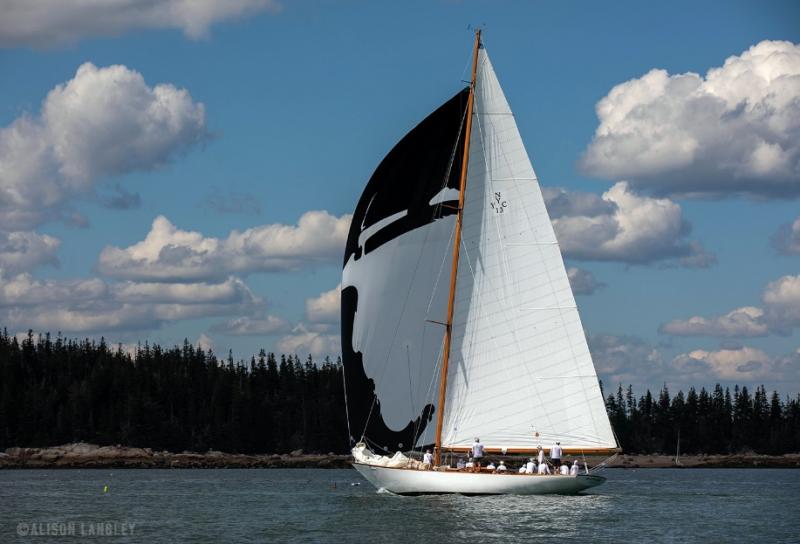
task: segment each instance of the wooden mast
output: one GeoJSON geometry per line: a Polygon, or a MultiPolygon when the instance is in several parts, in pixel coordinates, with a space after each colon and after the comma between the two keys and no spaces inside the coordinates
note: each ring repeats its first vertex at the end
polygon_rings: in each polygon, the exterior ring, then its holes
{"type": "Polygon", "coordinates": [[[439,466],[441,462],[441,442],[449,360],[451,345],[452,325],[454,308],[456,281],[460,249],[462,221],[469,156],[472,121],[472,116],[481,30],[477,28],[475,36],[470,86],[467,107],[465,129],[465,139],[460,176],[459,191],[459,202],[456,221],[453,250],[447,317],[437,413],[437,420],[435,440],[434,466],[439,466]]]}

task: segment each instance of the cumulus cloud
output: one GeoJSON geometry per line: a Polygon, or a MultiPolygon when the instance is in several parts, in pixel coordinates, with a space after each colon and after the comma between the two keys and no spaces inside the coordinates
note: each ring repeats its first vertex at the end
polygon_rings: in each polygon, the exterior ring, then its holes
{"type": "Polygon", "coordinates": [[[319,296],[307,299],[305,303],[306,307],[306,318],[310,321],[316,323],[339,323],[340,317],[341,283],[336,287],[328,291],[321,293],[319,296]]]}
{"type": "Polygon", "coordinates": [[[795,197],[800,195],[800,46],[784,41],[763,41],[737,56],[729,57],[721,67],[710,69],[704,77],[694,73],[671,75],[664,70],[654,69],[643,76],[617,85],[595,106],[600,124],[581,161],[582,170],[590,174],[612,179],[626,178],[635,188],[648,188],[656,193],[689,196],[724,196],[738,193],[765,198],[795,197]]]}
{"type": "MultiPolygon", "coordinates": [[[[238,334],[273,334],[277,332],[285,334],[276,343],[276,348],[281,352],[301,355],[308,354],[315,356],[329,356],[334,357],[340,355],[340,339],[338,334],[333,332],[340,319],[340,298],[341,284],[336,287],[317,296],[306,299],[306,317],[308,323],[299,323],[290,328],[286,322],[280,319],[269,316],[264,320],[254,320],[247,318],[236,319],[229,322],[219,329],[249,331],[238,334]],[[254,328],[256,332],[248,332],[254,328]]],[[[226,332],[230,334],[237,334],[233,332],[226,332]]]]}
{"type": "Polygon", "coordinates": [[[227,0],[223,2],[211,0],[38,0],[34,2],[27,0],[6,0],[3,4],[3,16],[0,20],[0,45],[5,47],[24,46],[43,47],[75,42],[86,37],[119,35],[131,30],[153,28],[159,29],[172,28],[180,29],[191,39],[206,37],[211,24],[266,10],[277,11],[281,6],[274,0],[227,0]]]}
{"type": "Polygon", "coordinates": [[[573,192],[562,189],[546,189],[544,194],[556,234],[565,257],[581,260],[616,261],[632,264],[646,264],[668,260],[684,266],[703,267],[716,263],[715,257],[701,246],[698,242],[686,239],[691,229],[684,219],[680,205],[666,198],[654,198],[638,195],[632,191],[626,182],[618,182],[601,196],[590,193],[573,192]]]}
{"type": "Polygon", "coordinates": [[[240,278],[230,277],[218,284],[204,283],[148,283],[122,282],[114,285],[114,295],[116,299],[124,302],[155,303],[196,304],[237,304],[255,299],[254,295],[240,278]]]}
{"type": "Polygon", "coordinates": [[[277,341],[276,345],[277,351],[289,354],[296,354],[301,356],[307,354],[317,357],[329,356],[333,358],[340,355],[341,351],[340,342],[340,338],[338,334],[328,334],[307,329],[304,325],[299,324],[292,330],[291,334],[284,336],[277,341]]]}
{"type": "Polygon", "coordinates": [[[27,229],[48,220],[60,217],[69,198],[92,190],[100,179],[139,170],[148,170],[164,166],[176,155],[205,140],[208,136],[204,105],[193,101],[188,91],[166,84],[149,87],[140,73],[120,65],[99,68],[89,62],[79,67],[73,79],[54,88],[45,98],[39,116],[22,115],[6,127],[0,128],[0,229],[9,231],[27,229]]]}
{"type": "Polygon", "coordinates": [[[677,336],[749,337],[766,336],[772,334],[788,335],[795,328],[800,326],[800,276],[787,275],[767,284],[762,294],[762,307],[747,306],[738,308],[721,316],[710,317],[694,316],[687,319],[675,319],[659,327],[660,332],[677,336]]]}
{"type": "Polygon", "coordinates": [[[605,284],[597,280],[591,272],[586,270],[575,267],[566,268],[568,277],[573,293],[576,294],[590,295],[599,289],[605,286],[605,284]]]}
{"type": "Polygon", "coordinates": [[[111,331],[125,331],[157,328],[166,322],[179,320],[258,312],[265,305],[240,279],[231,277],[220,283],[138,283],[128,282],[108,283],[98,278],[69,280],[36,280],[29,273],[9,277],[0,274],[0,322],[20,330],[28,329],[88,333],[111,331]]]}
{"type": "Polygon", "coordinates": [[[672,366],[679,372],[683,374],[682,378],[687,380],[704,378],[710,376],[722,380],[730,381],[759,379],[767,377],[773,379],[780,378],[776,373],[775,360],[763,351],[745,346],[734,349],[721,349],[716,351],[696,350],[676,356],[672,361],[672,366]]]}
{"type": "Polygon", "coordinates": [[[568,191],[560,188],[542,187],[542,191],[550,217],[554,220],[564,217],[599,217],[613,215],[617,210],[617,204],[595,193],[589,192],[568,191]]]}
{"type": "Polygon", "coordinates": [[[709,318],[694,316],[685,320],[676,319],[662,325],[658,330],[662,333],[681,336],[747,337],[765,336],[769,334],[769,328],[764,321],[764,311],[760,308],[749,306],[738,308],[721,316],[709,318]]]}
{"type": "Polygon", "coordinates": [[[664,359],[660,351],[648,342],[641,338],[629,335],[606,335],[594,335],[589,337],[589,346],[597,373],[606,385],[606,395],[609,387],[620,383],[627,384],[649,384],[660,381],[663,371],[664,359]]]}
{"type": "Polygon", "coordinates": [[[10,276],[24,271],[28,271],[38,266],[45,265],[58,265],[57,251],[61,241],[51,236],[29,231],[4,232],[0,229],[0,275],[3,271],[10,276]]]}
{"type": "Polygon", "coordinates": [[[211,330],[215,332],[227,335],[239,336],[250,335],[264,335],[266,336],[285,333],[290,331],[291,327],[288,322],[281,318],[271,315],[267,315],[263,317],[254,317],[244,316],[229,320],[225,322],[214,325],[211,330]]]}
{"type": "Polygon", "coordinates": [[[597,335],[589,337],[589,345],[598,374],[603,381],[606,395],[613,393],[618,384],[632,384],[640,392],[643,387],[658,388],[665,383],[672,387],[707,387],[720,382],[758,384],[756,383],[791,384],[800,383],[800,347],[788,354],[774,356],[752,347],[726,342],[717,350],[697,349],[684,352],[674,356],[667,355],[668,347],[661,345],[656,346],[644,339],[628,335],[597,335]]]}
{"type": "Polygon", "coordinates": [[[761,298],[765,306],[766,318],[776,331],[787,333],[793,328],[800,327],[800,275],[787,275],[768,283],[761,298]]]}
{"type": "Polygon", "coordinates": [[[197,339],[194,344],[198,349],[201,349],[207,352],[212,351],[214,347],[214,343],[211,337],[202,332],[197,339]]]}
{"type": "Polygon", "coordinates": [[[780,254],[787,255],[800,255],[800,216],[792,222],[782,225],[772,237],[772,244],[780,254]]]}
{"type": "Polygon", "coordinates": [[[144,240],[126,248],[107,247],[100,253],[97,269],[106,276],[124,279],[173,282],[218,279],[232,273],[245,274],[260,271],[279,271],[294,270],[305,266],[328,262],[341,258],[351,218],[349,214],[338,218],[325,211],[311,211],[303,214],[296,225],[271,224],[233,232],[223,239],[207,237],[198,232],[180,230],[164,216],[157,217],[144,240]]]}
{"type": "Polygon", "coordinates": [[[33,306],[49,304],[58,304],[91,300],[95,300],[108,294],[108,286],[101,279],[57,280],[37,280],[27,273],[11,276],[4,275],[0,270],[0,308],[33,306]]]}

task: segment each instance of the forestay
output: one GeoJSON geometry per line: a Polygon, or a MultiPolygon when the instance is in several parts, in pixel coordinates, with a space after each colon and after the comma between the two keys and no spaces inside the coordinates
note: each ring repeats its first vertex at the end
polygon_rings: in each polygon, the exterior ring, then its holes
{"type": "Polygon", "coordinates": [[[468,447],[477,435],[488,448],[531,449],[540,444],[547,447],[559,439],[563,448],[579,450],[610,449],[617,446],[606,412],[592,360],[558,245],[533,168],[525,150],[514,119],[484,48],[479,54],[460,255],[457,274],[456,293],[442,442],[445,448],[468,447]]]}

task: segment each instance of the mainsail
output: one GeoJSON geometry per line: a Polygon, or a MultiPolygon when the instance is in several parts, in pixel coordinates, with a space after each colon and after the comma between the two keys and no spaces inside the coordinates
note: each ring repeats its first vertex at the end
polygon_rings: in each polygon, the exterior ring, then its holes
{"type": "Polygon", "coordinates": [[[462,245],[459,258],[453,321],[452,353],[449,366],[442,441],[445,449],[469,446],[476,436],[490,449],[530,450],[560,441],[564,450],[608,450],[616,447],[582,326],[557,242],[536,177],[508,105],[485,49],[479,50],[468,173],[463,216],[462,245]]]}
{"type": "MultiPolygon", "coordinates": [[[[614,449],[617,445],[607,417],[599,385],[555,235],[537,181],[510,110],[484,48],[478,51],[460,245],[457,267],[441,442],[446,450],[467,447],[477,435],[489,449],[526,451],[560,441],[564,450],[593,451],[614,449]]],[[[429,422],[436,407],[443,332],[448,324],[447,300],[465,135],[468,88],[441,106],[401,140],[377,168],[356,208],[347,243],[342,284],[342,345],[350,419],[354,431],[382,450],[402,450],[434,442],[429,422]]]]}

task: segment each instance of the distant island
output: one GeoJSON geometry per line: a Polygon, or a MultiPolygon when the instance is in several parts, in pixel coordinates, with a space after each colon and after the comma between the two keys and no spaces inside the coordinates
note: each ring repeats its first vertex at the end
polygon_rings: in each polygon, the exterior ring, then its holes
{"type": "MultiPolygon", "coordinates": [[[[235,361],[230,354],[224,359],[188,343],[170,348],[145,343],[132,353],[103,342],[29,334],[21,341],[4,330],[0,334],[0,453],[0,468],[85,467],[346,467],[351,441],[346,420],[341,362],[267,353],[262,351],[248,361],[235,361]]],[[[611,466],[640,467],[672,466],[679,445],[681,466],[752,466],[797,467],[800,448],[800,396],[782,398],[760,386],[752,394],[747,387],[724,388],[718,384],[712,391],[691,389],[671,396],[666,386],[655,396],[649,390],[637,398],[631,388],[619,388],[605,400],[609,416],[625,453],[612,461],[611,466]]]]}

